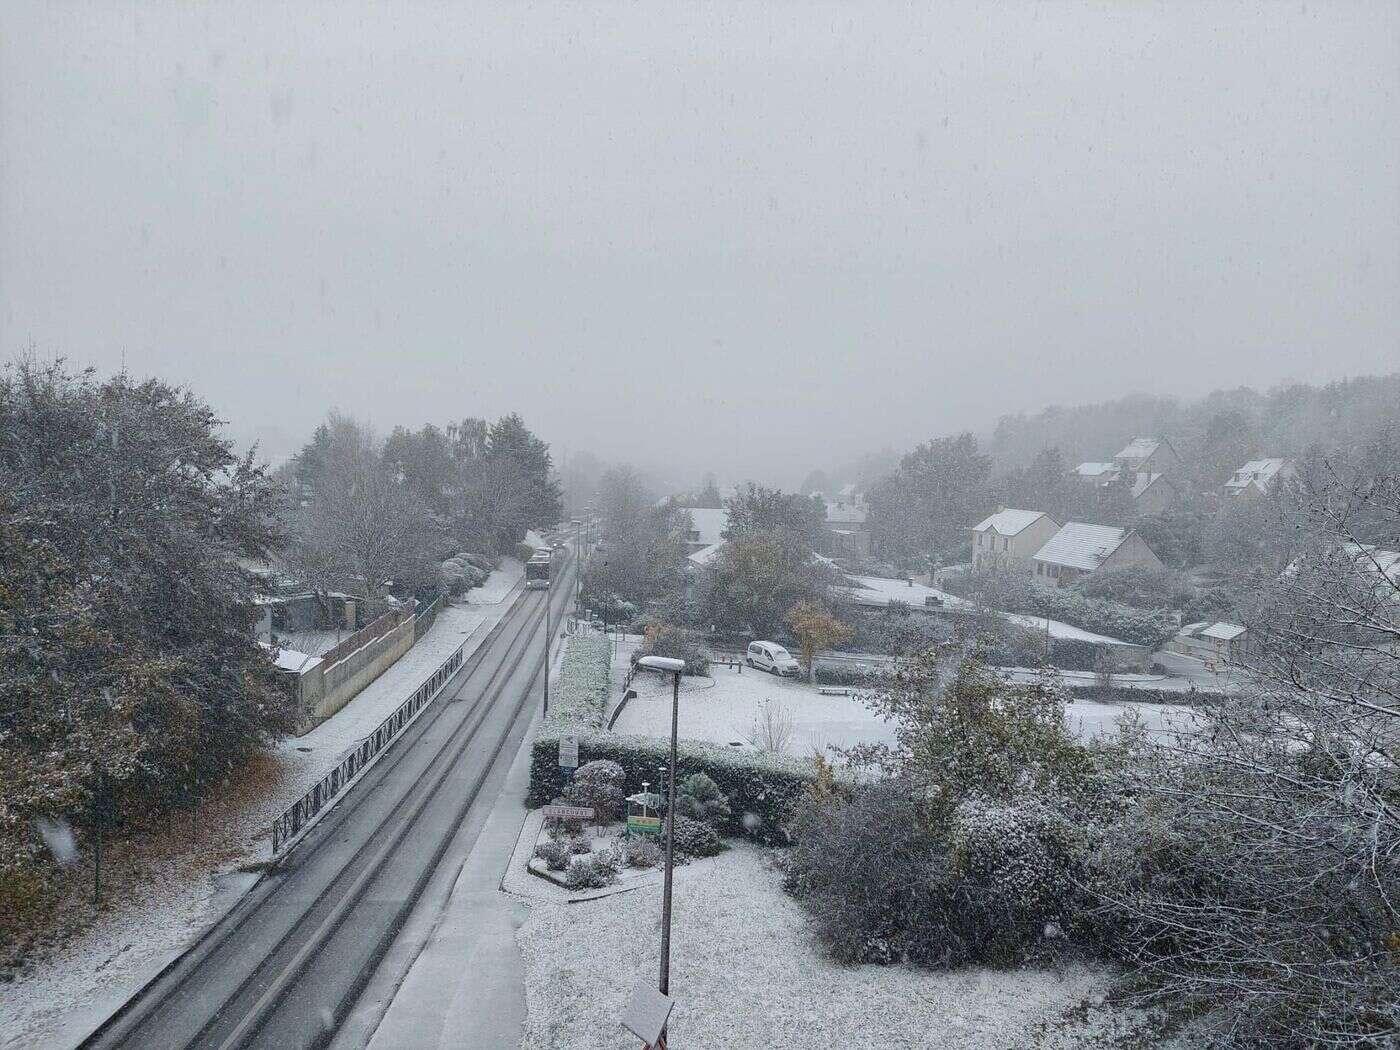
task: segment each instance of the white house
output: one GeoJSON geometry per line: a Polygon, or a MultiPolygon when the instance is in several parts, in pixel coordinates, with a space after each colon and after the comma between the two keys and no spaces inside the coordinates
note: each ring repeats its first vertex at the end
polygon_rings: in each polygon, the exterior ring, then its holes
{"type": "Polygon", "coordinates": [[[1135,475],[1130,489],[1132,500],[1133,512],[1140,516],[1157,514],[1167,510],[1176,499],[1179,492],[1163,472],[1151,473],[1142,472],[1135,475]]]}
{"type": "Polygon", "coordinates": [[[728,510],[723,508],[689,508],[685,511],[691,517],[691,527],[686,535],[687,553],[693,553],[723,542],[723,533],[728,527],[728,510]]]}
{"type": "Polygon", "coordinates": [[[1014,509],[1001,509],[972,528],[972,556],[974,569],[1023,567],[1029,569],[1032,557],[1060,527],[1057,521],[1041,511],[1014,509]]]}
{"type": "Polygon", "coordinates": [[[1247,642],[1247,628],[1233,623],[1204,621],[1186,625],[1178,632],[1168,647],[1173,651],[1211,663],[1227,664],[1236,662],[1243,656],[1247,642]]]}
{"type": "Polygon", "coordinates": [[[1272,486],[1292,475],[1295,471],[1292,461],[1281,458],[1267,458],[1248,462],[1235,472],[1224,484],[1224,494],[1228,497],[1250,499],[1257,498],[1267,493],[1272,486]]]}
{"type": "Polygon", "coordinates": [[[1150,437],[1136,437],[1115,455],[1114,461],[1124,471],[1130,473],[1162,473],[1170,475],[1180,473],[1184,466],[1182,459],[1171,444],[1165,439],[1150,437]]]}
{"type": "Polygon", "coordinates": [[[1135,566],[1161,568],[1162,564],[1143,539],[1135,531],[1109,526],[1078,522],[1069,522],[1059,529],[1033,556],[1036,579],[1059,587],[1083,575],[1103,569],[1135,566]]]}

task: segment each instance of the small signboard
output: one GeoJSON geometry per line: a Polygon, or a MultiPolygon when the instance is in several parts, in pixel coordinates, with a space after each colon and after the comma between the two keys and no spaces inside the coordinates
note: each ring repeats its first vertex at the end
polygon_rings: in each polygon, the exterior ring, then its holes
{"type": "Polygon", "coordinates": [[[579,764],[579,745],[577,736],[567,736],[560,738],[558,764],[561,768],[570,769],[576,769],[579,764]]]}
{"type": "Polygon", "coordinates": [[[544,818],[587,821],[594,819],[594,807],[561,805],[547,805],[542,808],[544,818]]]}
{"type": "Polygon", "coordinates": [[[621,1020],[622,1026],[639,1038],[649,1047],[656,1046],[665,1028],[675,1002],[646,981],[640,981],[633,989],[624,1010],[621,1020]]]}

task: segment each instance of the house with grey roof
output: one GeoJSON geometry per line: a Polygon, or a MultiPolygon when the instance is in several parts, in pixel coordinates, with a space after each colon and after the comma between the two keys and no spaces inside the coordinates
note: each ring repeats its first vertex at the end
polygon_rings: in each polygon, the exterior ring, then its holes
{"type": "Polygon", "coordinates": [[[1185,463],[1167,439],[1151,437],[1136,437],[1114,456],[1114,461],[1122,472],[1130,474],[1145,473],[1161,473],[1169,476],[1181,474],[1185,463]]]}
{"type": "Polygon", "coordinates": [[[1161,568],[1162,564],[1139,534],[1132,530],[1081,522],[1069,522],[1059,529],[1032,557],[1036,580],[1055,586],[1062,586],[1084,575],[1105,569],[1135,566],[1161,568]]]}
{"type": "Polygon", "coordinates": [[[1172,651],[1201,660],[1208,665],[1235,663],[1244,656],[1248,642],[1247,629],[1243,626],[1234,623],[1202,621],[1183,626],[1167,647],[1172,651]]]}
{"type": "Polygon", "coordinates": [[[1041,511],[1003,508],[972,528],[973,568],[978,569],[1003,569],[1020,568],[1030,570],[1032,557],[1061,526],[1055,519],[1041,511]]]}
{"type": "Polygon", "coordinates": [[[1267,458],[1248,462],[1234,472],[1224,485],[1224,495],[1229,498],[1246,499],[1255,499],[1264,495],[1281,481],[1293,475],[1295,469],[1292,461],[1282,458],[1267,458]]]}

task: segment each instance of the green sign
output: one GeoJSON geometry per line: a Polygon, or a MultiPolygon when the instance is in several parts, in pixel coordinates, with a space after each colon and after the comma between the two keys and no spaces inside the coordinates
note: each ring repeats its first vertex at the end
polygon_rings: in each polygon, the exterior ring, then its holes
{"type": "Polygon", "coordinates": [[[651,834],[660,834],[661,828],[661,816],[651,816],[629,815],[627,819],[627,830],[651,834]]]}

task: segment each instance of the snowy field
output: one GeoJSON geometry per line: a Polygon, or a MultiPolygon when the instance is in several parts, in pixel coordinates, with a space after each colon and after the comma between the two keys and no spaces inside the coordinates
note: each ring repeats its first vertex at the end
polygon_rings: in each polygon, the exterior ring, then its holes
{"type": "MultiPolygon", "coordinates": [[[[768,851],[739,844],[702,869],[678,868],[675,879],[671,987],[676,1003],[670,1029],[672,1047],[736,1050],[775,1046],[813,1050],[846,1047],[939,1048],[943,1050],[1001,1050],[1005,1048],[1086,1046],[1088,1038],[1129,1022],[1100,1008],[1108,974],[1077,966],[1060,971],[1024,970],[1001,972],[973,967],[944,973],[901,966],[839,966],[821,955],[801,906],[783,893],[768,851]],[[1088,1013],[1089,1024],[1067,1018],[1088,1013]]],[[[521,1046],[574,1050],[636,1050],[639,1043],[617,1023],[633,983],[656,980],[659,947],[660,887],[646,886],[624,894],[576,904],[535,903],[517,935],[526,967],[528,1014],[521,1046]]]]}
{"type": "MultiPolygon", "coordinates": [[[[748,667],[742,673],[716,665],[710,678],[686,677],[680,681],[679,736],[722,744],[747,743],[765,702],[783,709],[791,718],[793,727],[787,753],[799,756],[866,743],[892,743],[894,728],[856,697],[824,696],[804,681],[780,678],[748,667]]],[[[1066,716],[1070,727],[1085,739],[1111,733],[1124,712],[1136,712],[1150,732],[1161,733],[1183,726],[1192,713],[1189,707],[1148,703],[1116,704],[1077,699],[1067,703],[1066,716]]],[[[614,728],[618,732],[669,738],[671,711],[671,679],[643,672],[635,678],[632,687],[639,695],[629,702],[614,728]]],[[[615,695],[620,695],[622,678],[634,643],[623,643],[614,662],[615,695]]]]}
{"type": "Polygon", "coordinates": [[[174,816],[169,834],[111,846],[103,863],[112,885],[111,899],[99,922],[44,958],[32,960],[0,994],[0,1048],[72,1046],[89,1028],[136,991],[155,970],[231,906],[256,878],[238,870],[269,858],[269,823],[335,765],[341,755],[394,711],[460,645],[472,652],[506,610],[524,571],[520,562],[510,559],[464,602],[443,609],[427,636],[334,716],[304,736],[285,739],[245,778],[199,808],[196,840],[192,839],[188,814],[174,816]]]}

